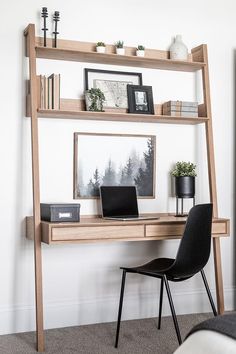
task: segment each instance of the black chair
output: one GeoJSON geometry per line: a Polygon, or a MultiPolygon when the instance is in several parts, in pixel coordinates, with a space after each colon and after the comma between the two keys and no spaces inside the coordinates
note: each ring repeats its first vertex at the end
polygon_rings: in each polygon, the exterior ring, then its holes
{"type": "Polygon", "coordinates": [[[116,336],[115,347],[117,348],[118,344],[121,318],[124,292],[125,285],[126,273],[137,273],[161,279],[159,307],[158,330],[161,326],[161,321],[163,294],[164,283],[166,289],[171,311],[176,332],[179,344],[182,343],[180,332],[174,307],[169,285],[169,281],[177,282],[187,280],[200,271],[207,292],[214,315],[217,316],[217,312],[213,300],[207,281],[203,268],[208,261],[210,255],[211,241],[212,209],[212,204],[203,204],[195,206],[190,210],[183,235],[175,259],[165,258],[159,258],[140,266],[131,268],[121,267],[123,269],[118,316],[116,336]]]}

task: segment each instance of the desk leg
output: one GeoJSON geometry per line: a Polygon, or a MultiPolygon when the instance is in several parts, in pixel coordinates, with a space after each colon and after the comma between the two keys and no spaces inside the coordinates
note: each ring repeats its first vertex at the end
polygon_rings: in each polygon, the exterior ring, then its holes
{"type": "Polygon", "coordinates": [[[43,319],[43,302],[42,279],[42,265],[41,242],[41,227],[40,204],[40,189],[39,166],[38,130],[37,101],[38,93],[36,66],[35,25],[31,24],[28,27],[26,41],[27,49],[29,57],[30,88],[31,123],[31,135],[32,157],[32,172],[33,192],[34,226],[34,250],[35,272],[35,288],[36,310],[36,325],[37,345],[37,349],[40,353],[44,351],[44,342],[43,319]]]}
{"type": "Polygon", "coordinates": [[[43,309],[43,302],[42,279],[42,261],[41,240],[40,225],[38,225],[38,227],[34,229],[38,237],[35,237],[35,242],[34,240],[35,246],[34,245],[35,263],[35,289],[36,311],[36,347],[38,352],[44,352],[45,346],[44,347],[44,342],[43,309]]]}
{"type": "Polygon", "coordinates": [[[220,243],[220,239],[218,236],[217,238],[213,238],[213,244],[214,258],[215,276],[216,288],[217,306],[218,310],[218,314],[223,314],[224,312],[224,299],[223,284],[222,271],[221,258],[220,243]]]}

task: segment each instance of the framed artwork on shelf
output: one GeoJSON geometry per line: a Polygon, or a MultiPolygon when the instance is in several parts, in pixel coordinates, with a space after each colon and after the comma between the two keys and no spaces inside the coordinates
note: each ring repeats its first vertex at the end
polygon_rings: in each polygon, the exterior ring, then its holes
{"type": "Polygon", "coordinates": [[[104,109],[107,110],[118,110],[122,110],[126,112],[128,108],[127,93],[127,85],[142,85],[142,73],[115,71],[101,70],[85,68],[85,91],[94,88],[99,89],[103,92],[105,96],[104,109]]]}
{"type": "Polygon", "coordinates": [[[128,103],[128,111],[129,113],[142,114],[154,114],[154,108],[153,99],[152,88],[151,86],[131,85],[127,85],[128,103]]]}
{"type": "Polygon", "coordinates": [[[87,199],[99,197],[99,186],[104,185],[108,186],[121,185],[119,186],[135,185],[137,189],[137,194],[139,198],[155,198],[156,143],[156,137],[152,135],[134,135],[83,133],[74,133],[74,174],[73,189],[74,199],[87,199]]]}

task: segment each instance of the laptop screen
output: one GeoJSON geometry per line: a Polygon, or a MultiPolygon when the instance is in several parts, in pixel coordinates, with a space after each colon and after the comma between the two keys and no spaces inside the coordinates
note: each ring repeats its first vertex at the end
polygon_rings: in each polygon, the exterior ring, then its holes
{"type": "Polygon", "coordinates": [[[103,217],[139,217],[138,210],[136,188],[135,186],[101,186],[100,189],[103,217]]]}

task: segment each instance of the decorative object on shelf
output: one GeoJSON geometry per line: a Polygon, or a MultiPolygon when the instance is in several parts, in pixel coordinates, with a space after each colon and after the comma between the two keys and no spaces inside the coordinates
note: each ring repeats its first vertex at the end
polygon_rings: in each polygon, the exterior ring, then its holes
{"type": "Polygon", "coordinates": [[[96,51],[99,53],[105,53],[106,49],[106,46],[104,42],[97,42],[96,45],[96,51]]]}
{"type": "Polygon", "coordinates": [[[170,47],[170,59],[175,60],[188,60],[188,50],[187,46],[183,43],[181,35],[176,35],[176,36],[173,43],[170,47]]]}
{"type": "Polygon", "coordinates": [[[145,47],[142,45],[138,45],[138,47],[136,49],[136,56],[143,57],[145,56],[145,47]]]}
{"type": "Polygon", "coordinates": [[[83,133],[74,133],[74,199],[83,198],[97,198],[99,195],[99,185],[135,185],[137,189],[137,193],[139,197],[148,198],[155,198],[155,181],[156,137],[152,135],[134,135],[83,133]]]}
{"type": "Polygon", "coordinates": [[[198,117],[198,102],[194,102],[176,101],[169,101],[164,103],[163,104],[163,115],[173,116],[182,117],[198,117]]]}
{"type": "Polygon", "coordinates": [[[53,16],[54,26],[55,26],[54,29],[53,33],[54,35],[54,48],[57,48],[57,37],[59,33],[58,30],[58,23],[60,20],[60,16],[59,18],[60,14],[59,11],[55,11],[53,16]]]}
{"type": "Polygon", "coordinates": [[[188,198],[193,198],[193,205],[195,205],[195,177],[197,176],[196,171],[196,165],[190,162],[179,162],[181,161],[177,162],[174,168],[171,173],[175,178],[175,183],[176,205],[176,216],[185,216],[188,214],[184,214],[183,207],[183,199],[188,198]],[[181,199],[181,211],[179,214],[178,204],[179,206],[179,199],[181,199]]]}
{"type": "Polygon", "coordinates": [[[85,91],[85,97],[86,109],[87,111],[104,112],[103,108],[103,104],[105,100],[105,97],[103,92],[98,88],[92,88],[89,90],[85,91]]]}
{"type": "Polygon", "coordinates": [[[48,46],[47,45],[47,42],[46,33],[48,30],[47,26],[46,25],[46,19],[48,16],[48,12],[47,7],[42,7],[42,11],[41,16],[43,19],[43,26],[42,30],[44,35],[43,39],[44,37],[44,47],[48,46]]]}
{"type": "Polygon", "coordinates": [[[119,41],[121,40],[117,41],[115,44],[116,48],[116,54],[121,55],[125,55],[124,41],[119,41]]]}
{"type": "Polygon", "coordinates": [[[151,86],[133,85],[127,85],[128,103],[128,111],[129,113],[142,114],[154,114],[154,108],[153,99],[152,88],[151,86]]]}
{"type": "Polygon", "coordinates": [[[65,203],[61,204],[55,203],[40,203],[41,219],[41,220],[51,222],[79,222],[80,220],[80,204],[65,203]]]}
{"type": "Polygon", "coordinates": [[[38,93],[38,100],[37,104],[38,108],[43,109],[53,109],[60,110],[60,74],[51,74],[48,78],[44,75],[38,75],[37,77],[38,93]]]}
{"type": "Polygon", "coordinates": [[[142,73],[130,72],[112,71],[92,69],[85,68],[85,90],[88,90],[92,88],[98,88],[104,93],[105,97],[104,105],[103,106],[106,111],[111,110],[121,110],[125,113],[128,108],[127,93],[127,85],[130,84],[138,85],[142,85],[142,73]]]}

